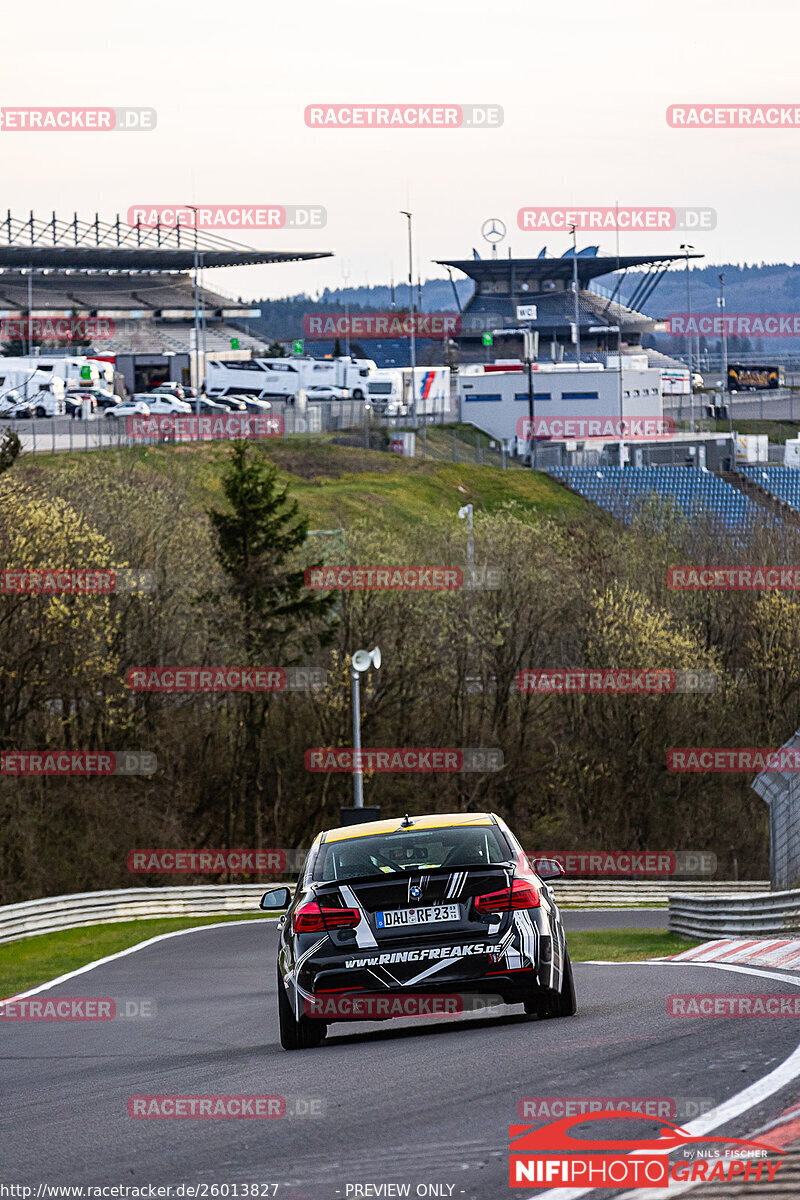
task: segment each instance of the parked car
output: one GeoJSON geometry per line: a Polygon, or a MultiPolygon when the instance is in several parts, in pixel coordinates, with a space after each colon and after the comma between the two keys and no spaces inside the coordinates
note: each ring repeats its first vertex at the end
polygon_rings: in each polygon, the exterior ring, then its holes
{"type": "Polygon", "coordinates": [[[167,381],[160,384],[147,395],[171,395],[181,400],[186,399],[186,390],[180,382],[176,381],[167,381]]]}
{"type": "Polygon", "coordinates": [[[65,409],[67,414],[75,419],[82,417],[84,401],[89,401],[90,405],[90,413],[94,413],[97,408],[97,399],[93,391],[81,389],[82,390],[70,391],[66,392],[64,398],[65,409]]]}
{"type": "Polygon", "coordinates": [[[246,412],[247,406],[243,398],[235,396],[221,396],[215,398],[217,403],[231,411],[246,412]]]}
{"type": "Polygon", "coordinates": [[[8,418],[12,416],[15,408],[20,404],[21,398],[19,392],[13,389],[11,389],[0,396],[0,418],[8,418]]]}
{"type": "Polygon", "coordinates": [[[206,397],[200,397],[199,401],[194,399],[191,403],[191,408],[193,413],[199,411],[199,415],[220,415],[231,411],[223,404],[206,397]]]}
{"type": "Polygon", "coordinates": [[[134,396],[113,407],[106,410],[105,415],[108,418],[119,418],[136,415],[150,415],[150,409],[147,403],[137,396],[134,396]]]}
{"type": "Polygon", "coordinates": [[[15,406],[9,415],[13,419],[33,419],[35,415],[35,410],[32,402],[22,400],[15,406]]]}
{"type": "Polygon", "coordinates": [[[134,399],[147,403],[150,413],[161,415],[165,414],[182,415],[189,415],[193,412],[191,404],[168,393],[135,394],[134,399]]]}
{"type": "Polygon", "coordinates": [[[89,391],[95,399],[97,408],[101,409],[105,409],[116,406],[120,401],[121,397],[113,392],[104,389],[96,388],[81,390],[85,391],[89,391]]]}
{"type": "Polygon", "coordinates": [[[349,392],[343,388],[330,385],[313,385],[305,389],[307,400],[311,401],[346,400],[349,398],[349,392]]]}
{"type": "Polygon", "coordinates": [[[12,389],[0,396],[0,419],[32,419],[34,415],[34,402],[22,399],[17,391],[12,389]]]}
{"type": "Polygon", "coordinates": [[[255,413],[264,413],[270,411],[272,406],[270,402],[265,400],[250,396],[242,396],[241,399],[245,406],[247,411],[255,413]]]}

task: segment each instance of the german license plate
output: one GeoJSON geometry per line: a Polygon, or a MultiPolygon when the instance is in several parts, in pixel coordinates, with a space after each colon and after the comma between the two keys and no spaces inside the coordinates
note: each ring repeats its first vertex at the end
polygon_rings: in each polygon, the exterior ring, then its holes
{"type": "Polygon", "coordinates": [[[381,911],[376,913],[376,927],[380,929],[408,926],[417,926],[441,922],[456,921],[460,919],[460,910],[457,904],[444,905],[394,910],[381,911]]]}

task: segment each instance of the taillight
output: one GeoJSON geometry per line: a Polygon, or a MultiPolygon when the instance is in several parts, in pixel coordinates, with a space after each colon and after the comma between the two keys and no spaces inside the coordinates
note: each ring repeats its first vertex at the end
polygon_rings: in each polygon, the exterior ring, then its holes
{"type": "Polygon", "coordinates": [[[322,907],[315,901],[309,901],[298,908],[293,914],[292,923],[294,933],[326,932],[329,928],[353,927],[358,926],[361,916],[359,909],[322,907]]]}
{"type": "Polygon", "coordinates": [[[516,879],[510,888],[505,888],[495,892],[475,897],[474,904],[477,912],[486,913],[491,913],[540,907],[540,895],[538,890],[532,882],[522,879],[516,879]]]}

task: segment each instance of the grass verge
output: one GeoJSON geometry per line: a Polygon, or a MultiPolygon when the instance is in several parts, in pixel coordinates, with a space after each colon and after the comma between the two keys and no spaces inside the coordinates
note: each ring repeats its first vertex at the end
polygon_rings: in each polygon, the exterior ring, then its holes
{"type": "Polygon", "coordinates": [[[7,998],[96,960],[118,952],[157,935],[185,928],[231,921],[272,918],[246,914],[229,914],[194,917],[157,918],[96,925],[34,936],[0,946],[0,997],[7,998]]]}
{"type": "Polygon", "coordinates": [[[699,944],[701,940],[692,940],[664,930],[634,929],[575,931],[568,933],[567,939],[571,960],[575,962],[598,959],[608,961],[631,961],[673,955],[699,944]]]}

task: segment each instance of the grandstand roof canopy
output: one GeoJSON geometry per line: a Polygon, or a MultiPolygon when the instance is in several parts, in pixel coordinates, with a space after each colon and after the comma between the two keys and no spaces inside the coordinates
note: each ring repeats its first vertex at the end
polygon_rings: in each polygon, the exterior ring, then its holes
{"type": "MultiPolygon", "coordinates": [[[[442,261],[436,259],[438,265],[456,269],[475,280],[477,284],[508,281],[511,275],[526,279],[556,279],[571,280],[576,262],[579,282],[584,285],[594,278],[637,267],[686,259],[685,255],[679,252],[664,255],[610,256],[578,256],[523,258],[497,258],[442,261]]],[[[689,258],[702,258],[702,254],[690,254],[689,258]]]]}
{"type": "Polygon", "coordinates": [[[14,218],[9,210],[0,223],[0,268],[45,270],[160,271],[186,271],[193,268],[197,251],[203,268],[225,267],[308,260],[332,256],[330,251],[261,251],[208,232],[183,227],[131,226],[117,214],[114,222],[79,220],[77,212],[69,222],[58,218],[54,212],[48,221],[37,220],[32,213],[24,220],[14,218]]]}

